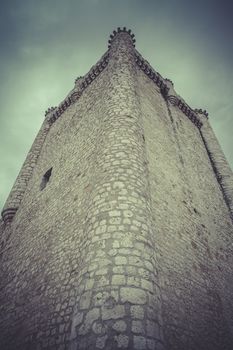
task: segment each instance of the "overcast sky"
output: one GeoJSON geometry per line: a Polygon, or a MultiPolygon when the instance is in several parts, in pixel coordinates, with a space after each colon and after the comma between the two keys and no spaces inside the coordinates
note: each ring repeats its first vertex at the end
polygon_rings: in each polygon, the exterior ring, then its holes
{"type": "Polygon", "coordinates": [[[206,109],[209,113],[210,122],[233,169],[233,72],[232,68],[233,56],[233,2],[209,0],[176,0],[68,0],[1,0],[0,19],[0,38],[1,42],[0,71],[1,84],[0,89],[0,208],[3,206],[27,153],[44,118],[44,112],[48,107],[58,105],[72,88],[76,77],[87,73],[105,51],[110,33],[118,26],[125,26],[133,31],[136,37],[136,48],[163,77],[170,78],[174,83],[177,93],[181,95],[192,108],[206,109]]]}

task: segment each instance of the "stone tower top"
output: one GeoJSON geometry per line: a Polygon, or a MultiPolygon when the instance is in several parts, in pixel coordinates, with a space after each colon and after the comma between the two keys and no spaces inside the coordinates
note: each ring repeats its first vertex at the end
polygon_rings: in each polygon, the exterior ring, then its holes
{"type": "Polygon", "coordinates": [[[130,28],[128,31],[124,26],[122,30],[119,26],[117,29],[117,30],[118,31],[114,30],[113,29],[113,33],[110,36],[110,38],[108,42],[108,49],[110,49],[113,41],[115,37],[116,37],[118,33],[128,33],[132,39],[132,41],[135,48],[135,41],[136,43],[135,36],[131,31],[130,28]]]}

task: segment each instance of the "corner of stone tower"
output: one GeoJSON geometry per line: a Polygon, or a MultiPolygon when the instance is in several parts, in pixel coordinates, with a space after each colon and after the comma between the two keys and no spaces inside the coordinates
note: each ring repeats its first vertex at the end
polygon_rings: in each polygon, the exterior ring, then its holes
{"type": "Polygon", "coordinates": [[[108,41],[108,46],[109,58],[111,59],[115,58],[116,60],[121,56],[125,58],[127,60],[131,55],[132,60],[135,61],[134,59],[135,55],[135,35],[131,32],[130,28],[128,31],[125,26],[122,28],[118,27],[116,31],[115,29],[110,36],[109,40],[108,41]]]}
{"type": "Polygon", "coordinates": [[[113,30],[113,32],[114,33],[110,34],[110,37],[108,41],[108,49],[111,49],[113,43],[118,36],[123,34],[123,37],[126,37],[125,34],[129,34],[127,35],[131,38],[133,46],[135,47],[135,45],[136,41],[135,36],[129,28],[127,31],[126,27],[121,28],[119,27],[118,26],[117,30],[113,30]]]}

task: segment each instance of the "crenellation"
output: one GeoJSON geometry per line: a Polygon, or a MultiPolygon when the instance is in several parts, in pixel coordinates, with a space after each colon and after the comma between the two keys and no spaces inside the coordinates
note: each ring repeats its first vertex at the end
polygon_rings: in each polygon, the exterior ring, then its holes
{"type": "Polygon", "coordinates": [[[191,121],[199,128],[201,128],[202,124],[202,122],[200,121],[195,113],[196,110],[193,111],[183,100],[178,98],[177,96],[169,94],[170,88],[166,83],[170,83],[168,84],[173,87],[173,84],[171,80],[166,78],[166,79],[163,78],[156,72],[147,64],[145,63],[143,58],[137,52],[136,57],[136,62],[141,69],[150,77],[161,90],[161,94],[172,104],[178,106],[191,121]]]}
{"type": "Polygon", "coordinates": [[[131,38],[134,48],[135,46],[136,41],[135,36],[131,31],[130,29],[128,30],[126,30],[126,26],[125,28],[124,26],[122,30],[120,27],[118,27],[116,32],[115,29],[111,35],[110,34],[110,39],[108,41],[108,49],[110,50],[112,46],[112,44],[117,34],[117,33],[121,33],[123,32],[128,33],[131,38]]]}
{"type": "Polygon", "coordinates": [[[194,110],[193,110],[182,100],[177,97],[173,95],[168,95],[167,100],[172,104],[170,105],[176,106],[195,124],[199,129],[201,128],[203,124],[199,118],[198,117],[194,110]]]}
{"type": "Polygon", "coordinates": [[[199,114],[203,115],[207,118],[208,118],[208,114],[206,110],[199,109],[195,109],[194,111],[199,114]]]}
{"type": "Polygon", "coordinates": [[[83,92],[92,81],[101,73],[103,69],[107,66],[109,58],[108,53],[103,56],[103,57],[91,70],[90,72],[85,75],[87,76],[76,78],[75,83],[77,86],[77,90],[72,91],[70,95],[56,108],[54,113],[52,115],[49,120],[50,124],[53,124],[66,110],[70,105],[74,103],[79,99],[83,92]]]}
{"type": "Polygon", "coordinates": [[[57,108],[58,107],[49,107],[45,112],[45,117],[57,108]]]}
{"type": "Polygon", "coordinates": [[[83,76],[78,76],[75,80],[75,84],[79,83],[79,80],[83,78],[83,76]]]}

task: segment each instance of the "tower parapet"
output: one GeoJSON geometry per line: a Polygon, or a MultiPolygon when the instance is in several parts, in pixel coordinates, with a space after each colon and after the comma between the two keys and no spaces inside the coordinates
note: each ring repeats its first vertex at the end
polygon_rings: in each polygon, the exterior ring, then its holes
{"type": "Polygon", "coordinates": [[[208,118],[208,114],[206,110],[198,109],[193,110],[195,111],[195,113],[205,116],[207,118],[208,118]]]}
{"type": "Polygon", "coordinates": [[[110,38],[108,42],[108,49],[111,49],[113,41],[114,41],[117,36],[117,34],[122,33],[126,33],[131,37],[133,46],[134,48],[135,46],[136,41],[135,36],[131,31],[130,29],[128,30],[127,31],[126,27],[124,27],[122,28],[118,27],[117,30],[118,31],[114,30],[113,29],[113,33],[110,36],[110,38]]]}
{"type": "Polygon", "coordinates": [[[79,76],[81,77],[76,78],[75,83],[75,87],[69,94],[60,104],[57,108],[54,109],[52,114],[49,119],[49,123],[52,124],[66,111],[68,107],[75,103],[81,96],[83,92],[91,83],[103,70],[107,65],[109,60],[109,55],[107,51],[100,60],[84,77],[79,76]]]}

